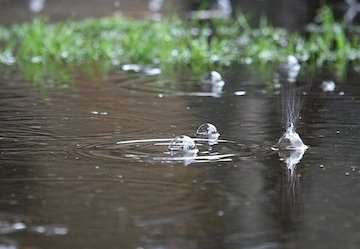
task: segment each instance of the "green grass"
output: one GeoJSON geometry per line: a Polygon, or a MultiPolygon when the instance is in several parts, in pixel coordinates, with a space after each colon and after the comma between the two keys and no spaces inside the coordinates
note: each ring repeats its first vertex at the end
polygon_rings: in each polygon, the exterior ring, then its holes
{"type": "Polygon", "coordinates": [[[118,68],[124,64],[137,64],[154,67],[160,67],[164,73],[173,73],[184,69],[189,70],[195,75],[200,75],[213,69],[220,70],[232,64],[247,64],[254,67],[271,67],[281,62],[289,55],[295,55],[306,68],[334,67],[339,75],[352,66],[357,66],[360,61],[360,42],[358,38],[349,34],[344,24],[335,21],[331,8],[325,7],[320,10],[316,23],[312,24],[310,30],[302,34],[289,32],[283,29],[273,27],[263,18],[259,21],[258,25],[252,26],[244,15],[239,15],[236,19],[222,20],[213,20],[211,24],[205,24],[195,20],[185,21],[175,18],[170,18],[159,22],[148,20],[136,20],[117,16],[100,19],[51,23],[43,19],[36,19],[32,22],[13,26],[8,28],[0,27],[0,64],[10,65],[18,67],[26,79],[36,83],[56,84],[70,82],[74,74],[80,70],[87,73],[105,73],[118,68]],[[215,30],[210,40],[208,36],[211,30],[215,30]]]}

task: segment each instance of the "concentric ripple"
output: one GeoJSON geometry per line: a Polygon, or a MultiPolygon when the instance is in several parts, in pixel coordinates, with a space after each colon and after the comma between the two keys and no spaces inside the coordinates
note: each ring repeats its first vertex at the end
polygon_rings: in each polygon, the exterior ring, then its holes
{"type": "Polygon", "coordinates": [[[179,153],[171,153],[168,149],[169,144],[174,139],[170,138],[165,138],[163,139],[152,139],[130,140],[120,141],[112,143],[104,143],[81,146],[77,148],[79,155],[96,158],[142,162],[150,163],[171,164],[178,164],[187,165],[199,163],[226,162],[230,162],[236,159],[250,157],[254,155],[254,152],[251,148],[233,141],[225,140],[218,140],[215,145],[213,140],[194,138],[199,151],[193,152],[191,151],[179,153]]]}

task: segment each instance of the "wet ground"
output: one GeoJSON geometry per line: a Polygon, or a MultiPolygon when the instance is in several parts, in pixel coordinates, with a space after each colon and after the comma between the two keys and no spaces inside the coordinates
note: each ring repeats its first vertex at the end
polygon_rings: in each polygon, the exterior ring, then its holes
{"type": "Polygon", "coordinates": [[[195,81],[184,80],[172,81],[151,77],[144,77],[118,72],[103,79],[91,80],[80,77],[66,89],[37,89],[17,75],[3,73],[1,78],[0,111],[0,247],[5,248],[178,248],[196,249],[209,248],[358,248],[360,224],[358,216],[360,187],[359,183],[360,175],[358,147],[360,136],[358,127],[359,119],[360,87],[355,76],[343,82],[337,82],[334,92],[322,92],[320,79],[307,84],[298,129],[305,143],[310,146],[297,166],[294,176],[289,175],[285,162],[276,152],[271,152],[270,145],[276,142],[281,134],[281,99],[257,74],[238,68],[225,74],[225,85],[222,93],[213,95],[195,81]],[[196,157],[175,161],[155,158],[161,156],[168,157],[166,141],[123,142],[128,140],[149,139],[166,139],[185,134],[193,137],[197,127],[206,121],[216,125],[224,141],[212,146],[198,143],[203,160],[196,157]]]}

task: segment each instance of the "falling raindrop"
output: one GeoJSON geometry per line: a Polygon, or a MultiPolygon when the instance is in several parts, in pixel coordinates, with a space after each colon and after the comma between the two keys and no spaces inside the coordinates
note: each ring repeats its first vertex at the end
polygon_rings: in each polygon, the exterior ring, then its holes
{"type": "Polygon", "coordinates": [[[286,61],[281,64],[280,63],[279,70],[280,76],[285,78],[290,82],[295,82],[300,71],[301,67],[298,60],[295,56],[291,55],[289,55],[286,60],[286,61]]]}
{"type": "Polygon", "coordinates": [[[31,12],[37,13],[41,12],[44,8],[46,0],[30,0],[29,3],[29,7],[31,12]]]}

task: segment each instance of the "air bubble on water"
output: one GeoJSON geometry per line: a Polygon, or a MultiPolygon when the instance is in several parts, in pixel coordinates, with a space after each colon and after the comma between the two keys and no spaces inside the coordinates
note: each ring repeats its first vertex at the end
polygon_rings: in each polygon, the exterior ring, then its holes
{"type": "Polygon", "coordinates": [[[205,124],[200,125],[196,132],[196,136],[201,138],[205,138],[211,140],[216,140],[218,139],[220,135],[217,129],[214,125],[209,123],[205,123],[205,124]]]}
{"type": "Polygon", "coordinates": [[[324,93],[325,92],[333,92],[335,90],[336,86],[335,82],[333,81],[323,81],[321,85],[321,87],[324,93]]]}
{"type": "Polygon", "coordinates": [[[246,95],[246,91],[236,91],[234,94],[237,96],[242,96],[246,95]]]}
{"type": "Polygon", "coordinates": [[[168,150],[171,152],[186,152],[197,151],[197,147],[195,141],[191,138],[185,135],[181,135],[174,138],[170,143],[168,147],[168,150]]]}
{"type": "Polygon", "coordinates": [[[136,64],[126,64],[122,66],[122,70],[128,72],[135,72],[137,73],[141,71],[142,69],[142,67],[140,65],[136,64]]]}
{"type": "Polygon", "coordinates": [[[298,60],[295,56],[291,55],[289,55],[286,60],[281,65],[280,63],[279,70],[280,76],[284,77],[290,82],[295,82],[299,73],[301,68],[300,64],[298,60]]]}
{"type": "Polygon", "coordinates": [[[67,228],[63,226],[53,225],[36,225],[38,226],[33,226],[29,229],[30,231],[35,233],[42,234],[49,236],[58,236],[65,235],[68,233],[68,229],[67,228]]]}
{"type": "Polygon", "coordinates": [[[223,85],[225,84],[221,75],[221,74],[216,71],[211,71],[209,75],[208,75],[204,81],[206,82],[204,83],[217,84],[223,85]]]}
{"type": "Polygon", "coordinates": [[[156,76],[161,74],[161,69],[159,68],[145,68],[144,70],[144,74],[148,76],[156,76]]]}
{"type": "Polygon", "coordinates": [[[207,75],[203,81],[204,85],[203,86],[204,90],[211,91],[214,97],[220,97],[223,91],[223,86],[224,88],[225,83],[220,73],[219,73],[215,71],[211,71],[209,75],[207,75]]]}

